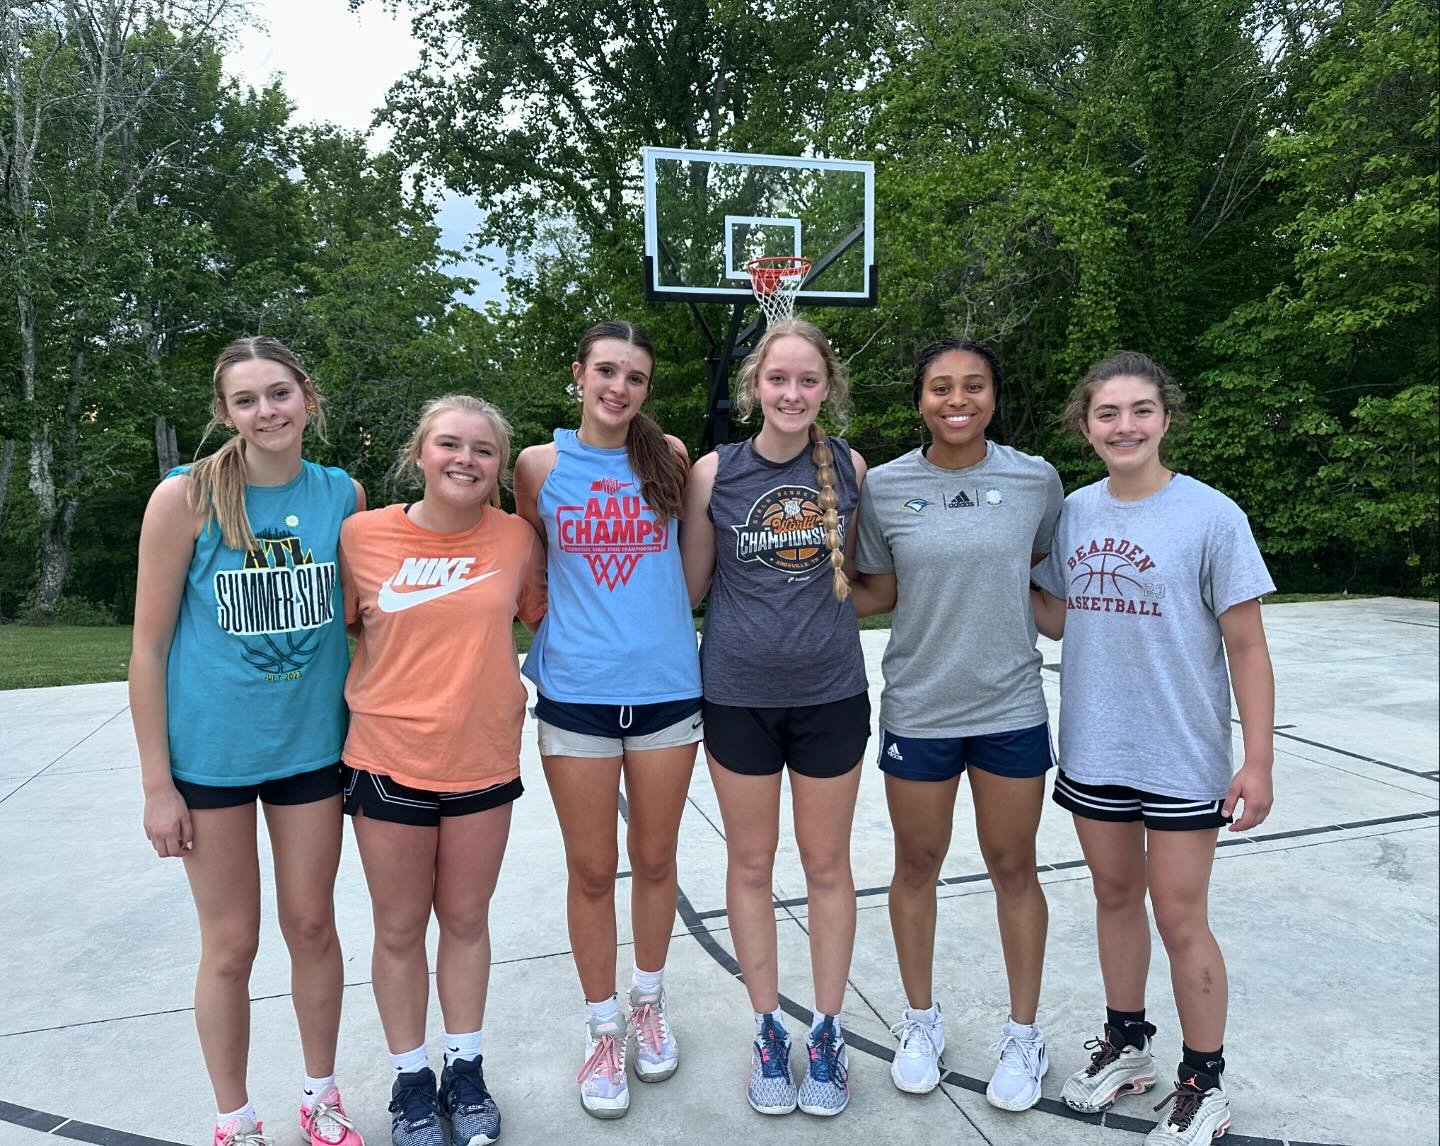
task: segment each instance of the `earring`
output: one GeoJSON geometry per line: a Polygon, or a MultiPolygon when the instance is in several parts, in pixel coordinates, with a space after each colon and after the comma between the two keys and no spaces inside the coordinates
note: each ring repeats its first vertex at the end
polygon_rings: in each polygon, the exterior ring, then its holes
{"type": "Polygon", "coordinates": [[[578,401],[583,400],[583,387],[578,383],[572,381],[566,388],[567,394],[578,401]]]}

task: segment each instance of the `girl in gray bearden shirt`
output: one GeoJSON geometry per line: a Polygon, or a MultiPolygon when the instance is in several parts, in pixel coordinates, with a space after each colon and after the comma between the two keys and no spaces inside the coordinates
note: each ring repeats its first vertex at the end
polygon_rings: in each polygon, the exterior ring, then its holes
{"type": "Polygon", "coordinates": [[[1064,415],[1103,459],[1109,476],[1068,496],[1049,559],[1036,570],[1035,615],[1041,632],[1064,641],[1061,678],[1060,750],[1054,800],[1072,813],[1094,888],[1100,963],[1108,1009],[1102,1037],[1087,1044],[1092,1060],[1063,1084],[1063,1101],[1080,1111],[1101,1111],[1122,1094],[1143,1092],[1156,1082],[1151,1040],[1157,1029],[1145,1020],[1145,988],[1151,950],[1146,891],[1167,953],[1184,1045],[1174,1091],[1154,1109],[1169,1111],[1146,1139],[1149,1146],[1207,1143],[1227,1130],[1231,1111],[1221,1082],[1228,985],[1222,954],[1208,924],[1207,901],[1218,830],[1244,831],[1264,821],[1272,805],[1274,683],[1258,598],[1275,590],[1242,511],[1226,496],[1163,465],[1158,450],[1180,407],[1181,393],[1165,369],[1141,353],[1120,352],[1095,365],[1073,393],[1064,415]],[[1231,677],[1243,735],[1244,763],[1232,778],[1231,677]]]}

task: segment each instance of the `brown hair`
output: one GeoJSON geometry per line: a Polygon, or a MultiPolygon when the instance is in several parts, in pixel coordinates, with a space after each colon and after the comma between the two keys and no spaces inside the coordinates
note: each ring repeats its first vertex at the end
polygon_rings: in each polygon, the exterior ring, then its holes
{"type": "Polygon", "coordinates": [[[488,420],[496,437],[501,464],[497,482],[490,495],[489,502],[496,507],[501,507],[500,486],[508,485],[512,430],[510,424],[501,411],[490,402],[467,394],[455,393],[431,399],[422,406],[415,429],[399,453],[393,474],[396,480],[411,486],[423,485],[423,477],[418,462],[425,438],[430,432],[434,423],[442,414],[453,411],[465,411],[482,415],[488,420]]]}
{"type": "MultiPolygon", "coordinates": [[[[737,401],[741,422],[748,421],[758,401],[757,386],[766,355],[779,339],[790,336],[801,337],[820,354],[825,365],[828,387],[824,408],[837,430],[845,428],[849,414],[849,386],[846,371],[823,332],[807,321],[792,318],[773,325],[761,337],[742,368],[737,388],[737,401]]],[[[829,437],[818,421],[811,424],[812,460],[816,467],[826,544],[832,569],[832,588],[837,599],[844,600],[850,596],[850,586],[844,571],[844,553],[839,527],[836,475],[829,437]]]]}
{"type": "MultiPolygon", "coordinates": [[[[626,445],[628,462],[638,479],[645,499],[664,517],[678,519],[682,516],[684,487],[687,475],[687,465],[678,455],[656,421],[642,410],[633,415],[627,430],[626,445]]],[[[583,368],[597,342],[607,339],[619,340],[646,352],[654,367],[655,353],[650,339],[640,327],[625,320],[605,320],[587,329],[580,339],[576,358],[583,368]]]]}
{"type": "MultiPolygon", "coordinates": [[[[258,546],[245,509],[247,477],[244,440],[236,434],[212,454],[194,462],[189,470],[188,504],[192,512],[214,518],[227,547],[248,552],[258,546]]],[[[308,424],[313,424],[318,435],[324,440],[326,425],[324,401],[299,359],[290,349],[276,339],[265,336],[239,338],[222,350],[217,357],[212,374],[212,416],[204,431],[197,453],[211,432],[225,424],[226,408],[223,385],[225,372],[240,362],[256,359],[273,361],[287,369],[294,377],[304,396],[308,424]]]]}
{"type": "Polygon", "coordinates": [[[1147,355],[1136,351],[1122,350],[1113,353],[1093,365],[1084,377],[1073,389],[1062,412],[1061,421],[1070,428],[1083,433],[1093,395],[1104,383],[1119,377],[1134,377],[1155,387],[1162,407],[1173,423],[1184,415],[1184,396],[1182,390],[1165,368],[1147,355]]]}

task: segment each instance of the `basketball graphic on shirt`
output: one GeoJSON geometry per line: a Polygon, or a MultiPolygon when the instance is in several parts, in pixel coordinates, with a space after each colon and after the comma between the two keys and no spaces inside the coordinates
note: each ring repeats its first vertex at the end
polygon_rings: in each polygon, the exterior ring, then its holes
{"type": "Polygon", "coordinates": [[[668,545],[668,525],[644,499],[639,492],[625,493],[634,486],[632,482],[603,477],[593,481],[585,505],[561,505],[555,511],[558,546],[562,552],[579,555],[586,561],[597,584],[612,592],[626,587],[637,564],[645,554],[663,552],[668,545]]]}
{"type": "Polygon", "coordinates": [[[1101,552],[1078,559],[1073,567],[1070,585],[1073,591],[1080,593],[1095,593],[1102,596],[1123,597],[1137,596],[1145,593],[1145,587],[1136,575],[1138,568],[1128,557],[1111,552],[1101,552]]]}
{"type": "MultiPolygon", "coordinates": [[[[828,549],[825,542],[824,513],[819,504],[819,491],[807,486],[792,485],[776,487],[763,493],[754,503],[744,524],[731,526],[736,536],[736,557],[743,562],[755,561],[775,570],[789,574],[810,572],[828,560],[828,549]]],[[[846,518],[842,515],[838,521],[843,545],[846,518]]]]}

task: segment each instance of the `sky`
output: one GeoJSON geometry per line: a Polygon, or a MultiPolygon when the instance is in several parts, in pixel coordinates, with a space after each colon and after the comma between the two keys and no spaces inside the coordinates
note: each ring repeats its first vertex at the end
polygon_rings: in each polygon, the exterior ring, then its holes
{"type": "MultiPolygon", "coordinates": [[[[349,130],[371,132],[371,150],[380,150],[388,142],[389,132],[371,128],[375,109],[382,105],[388,88],[418,61],[419,47],[410,33],[408,13],[390,14],[378,0],[370,0],[356,14],[350,11],[346,0],[252,0],[253,20],[226,57],[227,71],[257,88],[277,73],[284,75],[284,88],[296,106],[296,119],[305,122],[328,121],[349,130]]],[[[440,202],[437,217],[445,247],[458,250],[466,245],[482,214],[473,199],[450,195],[440,202]]],[[[467,262],[453,269],[480,281],[467,300],[478,305],[489,299],[503,299],[503,282],[493,267],[467,262]]]]}

